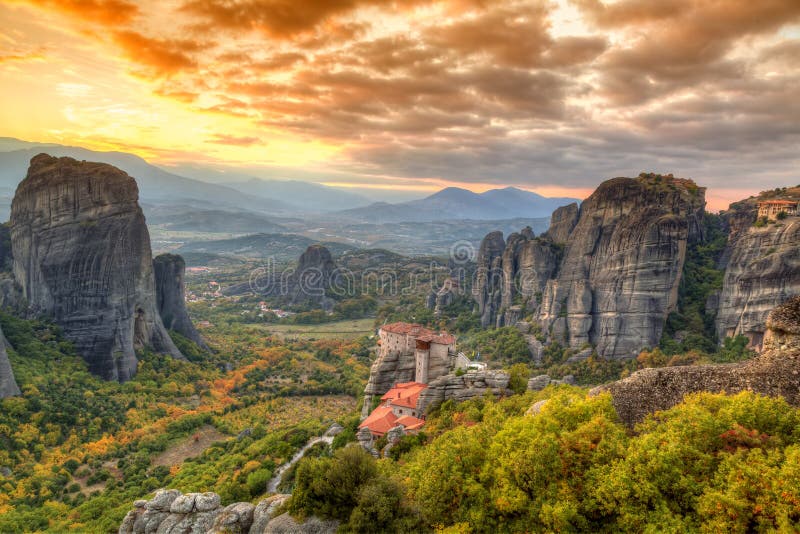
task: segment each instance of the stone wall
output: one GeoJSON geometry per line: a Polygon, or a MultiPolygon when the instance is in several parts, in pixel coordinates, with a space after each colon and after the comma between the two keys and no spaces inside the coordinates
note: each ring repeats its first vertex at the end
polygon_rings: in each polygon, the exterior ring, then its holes
{"type": "Polygon", "coordinates": [[[781,396],[794,405],[800,405],[800,297],[791,300],[772,311],[767,321],[769,330],[764,342],[764,351],[754,359],[736,364],[685,366],[643,369],[620,381],[593,389],[591,395],[607,390],[611,393],[616,410],[623,421],[631,426],[640,421],[647,415],[656,411],[667,409],[681,402],[685,395],[702,391],[734,393],[746,390],[769,396],[781,396]]]}

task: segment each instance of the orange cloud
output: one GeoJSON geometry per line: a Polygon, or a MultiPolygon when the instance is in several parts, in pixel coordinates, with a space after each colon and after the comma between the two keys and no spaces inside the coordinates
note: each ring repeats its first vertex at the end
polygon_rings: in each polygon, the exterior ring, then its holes
{"type": "Polygon", "coordinates": [[[250,146],[261,143],[261,141],[258,137],[246,136],[238,136],[222,134],[214,134],[213,137],[206,140],[211,143],[235,146],[250,146]]]}
{"type": "Polygon", "coordinates": [[[360,7],[408,8],[421,4],[431,3],[436,0],[405,0],[401,2],[394,0],[308,0],[301,2],[294,0],[247,0],[236,2],[220,0],[188,0],[181,7],[182,12],[198,17],[209,27],[243,30],[256,30],[278,39],[289,39],[309,32],[326,22],[330,22],[335,17],[350,13],[360,7]]]}
{"type": "Polygon", "coordinates": [[[35,61],[44,59],[46,57],[41,53],[35,53],[15,53],[3,55],[0,55],[0,64],[6,63],[17,62],[35,61]]]}
{"type": "Polygon", "coordinates": [[[129,59],[146,67],[150,73],[157,77],[168,75],[198,66],[198,62],[192,55],[210,47],[211,45],[190,40],[176,39],[150,38],[132,30],[123,30],[112,33],[113,42],[118,45],[129,59]]]}
{"type": "Polygon", "coordinates": [[[130,24],[141,12],[136,4],[125,0],[20,0],[36,6],[53,10],[66,14],[74,18],[103,25],[116,26],[130,24]]]}

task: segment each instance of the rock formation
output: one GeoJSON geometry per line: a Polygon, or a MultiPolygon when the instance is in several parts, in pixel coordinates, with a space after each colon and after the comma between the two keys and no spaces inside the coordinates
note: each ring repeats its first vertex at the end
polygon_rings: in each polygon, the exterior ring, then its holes
{"type": "Polygon", "coordinates": [[[257,274],[247,282],[233,285],[225,289],[223,293],[227,295],[240,295],[251,291],[269,297],[277,297],[289,304],[299,304],[305,302],[312,302],[325,309],[332,309],[334,302],[326,295],[330,291],[346,292],[350,288],[346,285],[348,281],[340,279],[338,267],[333,260],[330,252],[325,246],[318,244],[312,244],[301,255],[298,260],[298,265],[293,269],[275,273],[270,267],[257,274]]]}
{"type": "Polygon", "coordinates": [[[446,279],[442,285],[438,290],[432,290],[426,301],[426,307],[434,312],[434,316],[440,316],[444,308],[452,304],[458,296],[462,295],[459,279],[451,277],[446,279]]]}
{"type": "Polygon", "coordinates": [[[685,395],[702,391],[736,393],[747,389],[768,396],[782,396],[791,404],[800,406],[800,297],[795,297],[777,308],[770,314],[766,322],[768,331],[764,339],[764,351],[754,359],[736,364],[684,366],[643,369],[620,381],[593,389],[590,394],[609,391],[618,414],[625,423],[631,426],[651,413],[669,408],[681,402],[685,395]]]}
{"type": "MultiPolygon", "coordinates": [[[[720,339],[742,334],[750,338],[752,347],[760,349],[766,328],[766,320],[769,313],[774,307],[789,298],[800,294],[800,217],[791,217],[759,228],[750,224],[740,228],[731,227],[728,250],[725,255],[726,267],[722,289],[720,293],[716,321],[717,333],[720,339]]],[[[755,218],[752,214],[746,218],[741,217],[744,221],[755,218]]]]}
{"type": "Polygon", "coordinates": [[[571,233],[578,221],[579,213],[579,208],[577,203],[573,203],[566,206],[560,207],[555,210],[551,216],[551,221],[550,226],[545,235],[550,240],[555,243],[562,244],[567,242],[571,233]]]}
{"type": "Polygon", "coordinates": [[[153,266],[156,289],[157,307],[165,328],[174,330],[194,342],[203,349],[208,348],[191,321],[185,306],[185,262],[180,255],[170,254],[162,254],[153,259],[153,266]]]}
{"type": "Polygon", "coordinates": [[[32,159],[26,178],[19,184],[12,205],[10,220],[14,275],[32,312],[52,316],[88,363],[90,371],[106,379],[124,381],[135,375],[137,363],[134,348],[145,346],[183,358],[166,332],[157,310],[149,235],[138,200],[138,190],[135,180],[115,167],[100,163],[80,162],[70,158],[56,158],[41,154],[32,159]]]}
{"type": "Polygon", "coordinates": [[[323,305],[329,300],[326,296],[327,290],[337,287],[338,277],[338,271],[329,250],[323,245],[315,244],[309,246],[304,253],[300,256],[296,270],[290,277],[287,292],[290,302],[295,303],[306,301],[315,301],[323,305]]]}
{"type": "Polygon", "coordinates": [[[21,393],[16,381],[8,356],[6,349],[8,342],[0,329],[0,399],[20,395],[21,393]]]}
{"type": "Polygon", "coordinates": [[[477,266],[472,292],[478,306],[482,326],[494,325],[502,297],[501,293],[503,286],[500,276],[502,272],[502,257],[505,247],[505,241],[501,232],[496,231],[490,233],[482,240],[476,260],[477,266]]]}
{"type": "Polygon", "coordinates": [[[119,534],[311,534],[333,534],[340,525],[335,521],[323,521],[315,517],[310,517],[303,521],[298,521],[287,514],[275,515],[277,511],[291,495],[274,495],[262,501],[257,505],[241,502],[224,507],[220,506],[220,496],[214,493],[191,493],[184,495],[178,490],[161,490],[157,491],[153,499],[136,501],[133,508],[125,517],[119,529],[119,534]]]}
{"type": "Polygon", "coordinates": [[[420,395],[417,405],[417,409],[424,413],[427,408],[435,403],[440,403],[451,399],[457,402],[464,401],[483,396],[488,392],[500,395],[512,395],[512,391],[508,389],[509,375],[501,371],[475,371],[466,373],[460,376],[453,374],[442,376],[431,381],[428,386],[420,395]]]}
{"type": "MultiPolygon", "coordinates": [[[[503,241],[502,232],[492,232],[485,237],[481,244],[477,258],[478,266],[473,287],[473,296],[477,303],[482,326],[496,326],[513,325],[527,313],[537,314],[542,294],[547,282],[557,271],[560,255],[560,247],[556,245],[547,237],[537,238],[529,226],[520,232],[510,234],[507,241],[503,241]]],[[[552,218],[563,217],[565,208],[559,208],[552,218]]]]}
{"type": "Polygon", "coordinates": [[[689,239],[701,238],[700,220],[704,207],[704,190],[689,180],[642,173],[639,178],[616,178],[605,182],[580,206],[567,206],[554,213],[550,230],[537,240],[530,233],[512,234],[505,244],[499,231],[487,235],[481,246],[477,261],[478,269],[473,291],[484,326],[510,324],[526,313],[530,313],[550,339],[577,349],[588,343],[596,345],[598,354],[607,358],[631,358],[642,348],[657,345],[667,316],[677,305],[677,292],[689,239]],[[512,309],[517,302],[527,302],[527,310],[512,309]]]}

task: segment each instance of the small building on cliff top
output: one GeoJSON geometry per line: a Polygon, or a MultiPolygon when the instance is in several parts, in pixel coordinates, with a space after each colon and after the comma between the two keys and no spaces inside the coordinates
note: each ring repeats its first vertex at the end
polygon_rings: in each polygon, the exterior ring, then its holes
{"type": "Polygon", "coordinates": [[[770,220],[776,220],[780,213],[784,213],[788,216],[794,216],[798,214],[798,200],[778,199],[774,199],[772,200],[766,200],[758,203],[758,218],[765,217],[770,220]]]}
{"type": "Polygon", "coordinates": [[[379,352],[384,356],[391,353],[406,354],[414,354],[415,360],[415,382],[426,384],[431,380],[449,373],[453,366],[456,356],[456,338],[445,332],[436,332],[414,323],[397,322],[382,326],[379,332],[379,352]]]}
{"type": "Polygon", "coordinates": [[[375,437],[381,437],[391,429],[399,425],[403,426],[407,433],[415,433],[425,424],[417,407],[420,393],[427,388],[427,384],[415,382],[398,383],[381,397],[381,404],[373,410],[371,414],[359,425],[359,429],[367,427],[375,437]]]}

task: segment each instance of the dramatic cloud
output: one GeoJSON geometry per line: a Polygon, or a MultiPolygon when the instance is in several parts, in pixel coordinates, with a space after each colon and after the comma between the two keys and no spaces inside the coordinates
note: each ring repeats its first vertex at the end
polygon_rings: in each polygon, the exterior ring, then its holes
{"type": "Polygon", "coordinates": [[[135,3],[122,0],[27,0],[28,3],[44,8],[52,9],[78,19],[111,26],[127,24],[133,21],[139,13],[139,9],[135,3]]]}
{"type": "MultiPolygon", "coordinates": [[[[75,40],[82,38],[125,66],[160,99],[173,101],[184,124],[195,116],[203,133],[189,139],[177,127],[172,154],[191,145],[197,152],[235,158],[293,152],[300,166],[311,156],[319,173],[334,172],[358,181],[431,184],[445,182],[588,188],[607,176],[654,170],[692,177],[713,188],[759,189],[753,180],[768,179],[764,187],[800,182],[796,169],[800,163],[800,2],[793,0],[177,0],[173,2],[108,0],[73,1],[29,0],[39,8],[73,17],[75,40]]],[[[22,54],[0,50],[0,63],[23,63],[22,54]]]]}
{"type": "Polygon", "coordinates": [[[198,61],[192,56],[206,48],[210,45],[189,40],[179,39],[172,39],[150,38],[134,31],[125,30],[113,32],[113,40],[121,49],[123,54],[132,60],[140,64],[156,76],[169,75],[179,71],[197,67],[198,61]]]}

